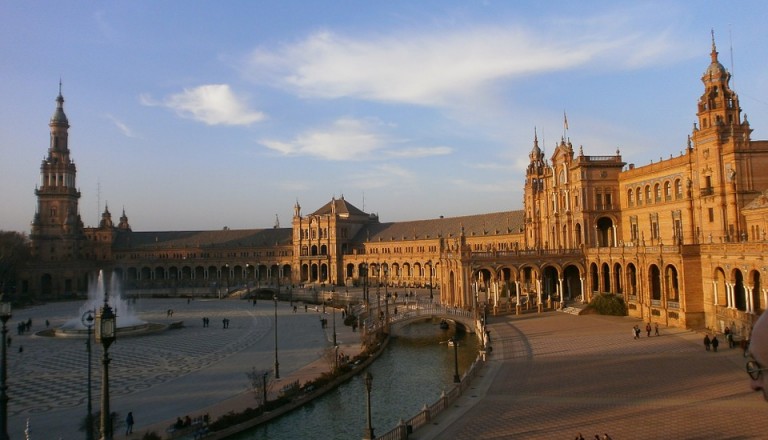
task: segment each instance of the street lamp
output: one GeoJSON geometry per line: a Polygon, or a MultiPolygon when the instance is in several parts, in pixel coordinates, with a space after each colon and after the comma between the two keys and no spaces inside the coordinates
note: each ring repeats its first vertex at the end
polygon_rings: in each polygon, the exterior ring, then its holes
{"type": "Polygon", "coordinates": [[[384,266],[384,278],[385,300],[385,322],[384,329],[385,333],[389,333],[389,323],[388,302],[389,297],[387,288],[388,281],[387,276],[388,278],[388,266],[384,266]]]}
{"type": "Polygon", "coordinates": [[[362,272],[363,282],[363,300],[366,305],[366,311],[370,312],[368,308],[368,266],[365,262],[361,264],[360,268],[362,272]]]}
{"type": "Polygon", "coordinates": [[[275,370],[275,378],[278,379],[280,378],[279,372],[278,351],[278,345],[277,322],[277,317],[278,297],[276,293],[273,298],[274,300],[274,306],[275,328],[274,334],[275,336],[275,366],[274,364],[275,370]]]}
{"type": "Polygon", "coordinates": [[[430,259],[427,263],[429,267],[429,293],[430,303],[432,303],[433,299],[432,275],[433,273],[432,261],[430,259]]]}
{"type": "Polygon", "coordinates": [[[102,383],[101,406],[101,440],[113,440],[113,433],[109,399],[109,367],[110,359],[108,353],[109,346],[116,340],[116,316],[108,303],[108,296],[105,291],[105,301],[100,313],[96,315],[95,335],[97,342],[101,343],[103,347],[102,366],[102,383]]]}
{"type": "Polygon", "coordinates": [[[246,298],[248,298],[249,300],[250,294],[250,285],[248,280],[249,274],[249,267],[250,267],[249,263],[246,263],[246,267],[244,280],[246,285],[246,298]]]}
{"type": "Polygon", "coordinates": [[[367,396],[367,426],[364,435],[363,440],[375,440],[374,429],[372,426],[371,413],[371,394],[372,384],[373,378],[370,372],[366,372],[364,376],[364,382],[366,390],[367,396]]]}
{"type": "Polygon", "coordinates": [[[226,276],[226,289],[224,297],[228,297],[229,293],[230,285],[230,279],[229,264],[225,264],[226,276]]]}
{"type": "Polygon", "coordinates": [[[7,394],[7,385],[6,381],[7,377],[7,322],[11,317],[11,302],[0,302],[0,321],[2,321],[2,346],[0,370],[0,439],[5,440],[9,440],[8,429],[8,422],[7,411],[9,398],[7,394]]]}
{"type": "Polygon", "coordinates": [[[336,346],[337,346],[337,336],[336,332],[335,313],[335,308],[332,304],[333,322],[333,345],[336,346]]]}
{"type": "Polygon", "coordinates": [[[87,331],[86,347],[88,360],[87,373],[87,404],[86,427],[86,440],[94,440],[93,431],[92,396],[92,385],[91,338],[91,330],[94,324],[94,310],[87,310],[81,317],[82,324],[86,327],[87,331]]]}
{"type": "Polygon", "coordinates": [[[454,368],[455,366],[454,380],[453,378],[454,383],[460,383],[461,381],[459,374],[458,365],[458,341],[454,335],[450,340],[454,348],[454,368]]]}

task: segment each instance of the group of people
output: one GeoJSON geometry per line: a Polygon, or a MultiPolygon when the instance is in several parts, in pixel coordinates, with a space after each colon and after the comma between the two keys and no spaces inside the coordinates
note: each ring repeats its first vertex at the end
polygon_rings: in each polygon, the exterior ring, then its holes
{"type": "Polygon", "coordinates": [[[712,335],[711,339],[708,334],[706,334],[703,341],[705,348],[706,352],[711,350],[715,352],[717,352],[717,351],[719,344],[719,340],[715,334],[712,335]]]}
{"type": "MultiPolygon", "coordinates": [[[[656,337],[660,335],[658,323],[654,323],[653,329],[651,326],[650,322],[646,324],[645,329],[648,338],[651,336],[651,331],[653,330],[656,337]]],[[[640,339],[641,329],[639,325],[635,325],[632,330],[633,338],[636,339],[640,339]]]]}

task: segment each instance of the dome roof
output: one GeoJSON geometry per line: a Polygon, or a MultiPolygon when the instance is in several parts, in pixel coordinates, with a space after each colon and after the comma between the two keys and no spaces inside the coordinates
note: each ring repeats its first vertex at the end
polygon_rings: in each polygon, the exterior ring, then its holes
{"type": "Polygon", "coordinates": [[[63,109],[63,105],[64,99],[60,92],[56,99],[57,103],[57,107],[52,116],[50,122],[52,124],[61,124],[68,125],[68,120],[63,109]]]}

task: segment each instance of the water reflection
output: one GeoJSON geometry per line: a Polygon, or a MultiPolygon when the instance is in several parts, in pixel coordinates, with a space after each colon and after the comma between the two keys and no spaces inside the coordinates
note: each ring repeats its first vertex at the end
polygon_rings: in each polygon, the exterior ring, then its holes
{"type": "MultiPolygon", "coordinates": [[[[447,331],[439,328],[439,319],[415,323],[401,330],[382,355],[369,369],[374,378],[371,396],[372,419],[375,435],[381,435],[393,428],[400,420],[412,417],[425,405],[436,401],[443,391],[453,386],[454,362],[454,350],[445,343],[454,333],[453,327],[447,331]]],[[[366,422],[366,396],[362,376],[358,376],[322,397],[309,404],[265,425],[231,438],[240,439],[283,440],[300,438],[307,439],[335,439],[342,440],[362,438],[366,422]]],[[[458,350],[460,375],[475,361],[479,348],[475,335],[460,332],[456,335],[460,342],[458,350]]]]}

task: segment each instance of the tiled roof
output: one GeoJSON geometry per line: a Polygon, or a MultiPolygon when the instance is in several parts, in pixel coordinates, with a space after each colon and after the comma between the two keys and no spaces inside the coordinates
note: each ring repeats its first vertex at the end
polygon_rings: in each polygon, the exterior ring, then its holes
{"type": "Polygon", "coordinates": [[[271,229],[249,229],[235,230],[227,229],[207,231],[177,231],[139,232],[119,231],[117,240],[114,248],[121,250],[147,248],[151,248],[156,246],[168,248],[179,247],[262,247],[280,245],[290,245],[292,241],[292,228],[273,228],[271,229]]]}
{"type": "Polygon", "coordinates": [[[367,216],[369,215],[348,202],[342,197],[339,199],[333,199],[311,214],[314,215],[326,215],[331,214],[333,205],[335,205],[335,212],[338,214],[347,214],[357,216],[367,216]]]}
{"type": "Polygon", "coordinates": [[[359,231],[353,240],[357,242],[392,241],[434,238],[451,236],[459,237],[463,226],[466,237],[489,235],[521,233],[524,229],[524,211],[520,210],[457,217],[399,222],[370,224],[359,231]]]}

